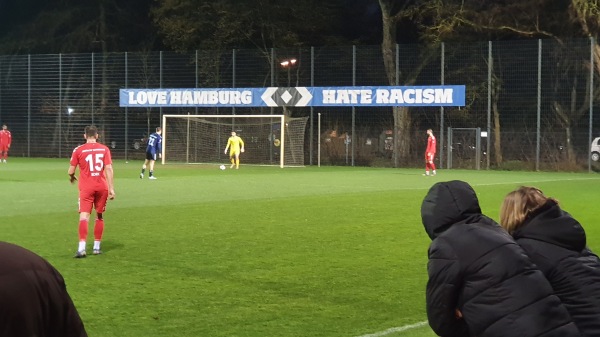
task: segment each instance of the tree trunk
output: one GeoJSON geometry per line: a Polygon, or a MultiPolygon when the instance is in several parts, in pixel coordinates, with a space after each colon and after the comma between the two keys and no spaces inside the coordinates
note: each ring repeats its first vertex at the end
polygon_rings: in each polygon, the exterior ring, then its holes
{"type": "Polygon", "coordinates": [[[570,164],[576,164],[576,158],[575,153],[571,139],[572,137],[572,129],[570,125],[568,125],[565,129],[566,141],[567,159],[570,164]]]}
{"type": "MultiPolygon", "coordinates": [[[[492,108],[494,123],[494,156],[496,165],[502,164],[503,160],[502,146],[501,137],[501,129],[500,114],[498,106],[499,97],[501,90],[501,83],[497,76],[494,74],[492,78],[492,108]]],[[[492,62],[491,68],[494,69],[492,62]]],[[[490,135],[487,136],[490,137],[490,135]]]]}
{"type": "MultiPolygon", "coordinates": [[[[382,52],[386,75],[388,79],[389,85],[396,85],[396,60],[395,56],[396,36],[396,19],[391,14],[390,9],[390,4],[384,0],[379,0],[382,11],[383,34],[382,47],[382,52]]],[[[411,118],[409,109],[406,107],[393,107],[394,129],[394,157],[393,167],[399,167],[401,163],[407,163],[410,150],[410,134],[411,118]]]]}
{"type": "Polygon", "coordinates": [[[394,119],[394,147],[395,145],[394,167],[398,167],[402,164],[408,164],[408,156],[410,148],[410,139],[411,117],[409,113],[408,107],[393,107],[394,119]]]}
{"type": "Polygon", "coordinates": [[[501,135],[500,114],[498,108],[498,99],[494,97],[493,108],[494,130],[494,156],[496,165],[502,164],[503,160],[503,156],[501,144],[501,135]]]}

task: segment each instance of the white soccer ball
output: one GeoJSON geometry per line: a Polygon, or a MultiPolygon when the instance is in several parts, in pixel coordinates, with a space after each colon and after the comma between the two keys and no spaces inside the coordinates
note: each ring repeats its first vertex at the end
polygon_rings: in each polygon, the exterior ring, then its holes
{"type": "Polygon", "coordinates": [[[220,165],[219,169],[220,167],[220,170],[225,170],[226,168],[226,166],[224,165],[220,165]]]}

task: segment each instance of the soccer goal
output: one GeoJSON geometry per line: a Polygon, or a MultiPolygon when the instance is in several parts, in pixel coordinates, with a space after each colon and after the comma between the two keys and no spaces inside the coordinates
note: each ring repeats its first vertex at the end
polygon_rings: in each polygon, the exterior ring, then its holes
{"type": "Polygon", "coordinates": [[[163,115],[163,136],[162,163],[219,164],[229,164],[229,155],[224,153],[225,148],[233,130],[242,138],[245,144],[245,152],[240,156],[242,164],[289,166],[304,166],[304,137],[308,117],[296,118],[291,118],[284,115],[163,115]]]}

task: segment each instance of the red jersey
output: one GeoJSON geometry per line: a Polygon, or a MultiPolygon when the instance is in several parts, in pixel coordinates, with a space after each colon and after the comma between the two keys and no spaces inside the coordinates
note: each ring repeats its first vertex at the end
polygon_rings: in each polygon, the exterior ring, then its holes
{"type": "Polygon", "coordinates": [[[78,184],[80,190],[108,190],[108,185],[105,177],[104,170],[105,166],[112,164],[111,152],[105,145],[98,143],[86,143],[74,149],[70,162],[71,166],[79,166],[80,173],[79,175],[78,184]]]}
{"type": "Polygon", "coordinates": [[[434,155],[436,152],[436,140],[435,136],[431,135],[428,138],[426,153],[427,154],[429,154],[430,153],[434,155]]]}
{"type": "Polygon", "coordinates": [[[3,146],[7,146],[11,145],[12,138],[11,133],[10,131],[6,130],[0,130],[0,145],[3,146]]]}

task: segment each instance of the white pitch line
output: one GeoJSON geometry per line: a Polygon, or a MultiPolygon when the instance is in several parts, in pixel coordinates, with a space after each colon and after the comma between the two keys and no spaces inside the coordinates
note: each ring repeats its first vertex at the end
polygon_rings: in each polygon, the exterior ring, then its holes
{"type": "Polygon", "coordinates": [[[388,335],[394,333],[398,332],[402,332],[410,330],[424,326],[428,324],[428,321],[424,321],[413,324],[407,325],[404,326],[391,328],[386,330],[370,334],[362,335],[357,337],[379,337],[388,335]]]}

